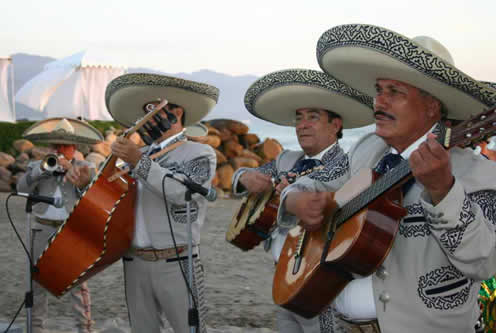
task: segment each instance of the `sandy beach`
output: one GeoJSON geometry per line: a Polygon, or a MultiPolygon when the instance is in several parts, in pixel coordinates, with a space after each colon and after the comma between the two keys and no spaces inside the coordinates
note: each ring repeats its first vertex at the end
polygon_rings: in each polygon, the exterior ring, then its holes
{"type": "MultiPolygon", "coordinates": [[[[272,301],[271,292],[274,267],[270,253],[265,253],[261,245],[252,251],[244,252],[225,241],[225,233],[234,212],[240,204],[240,200],[228,199],[220,199],[209,204],[208,217],[202,230],[201,243],[202,258],[206,273],[206,293],[209,310],[207,325],[212,333],[272,333],[275,329],[275,306],[272,301]]],[[[26,288],[26,257],[7,216],[5,204],[8,193],[0,193],[0,284],[2,288],[0,292],[0,323],[9,323],[23,301],[26,288]]],[[[98,332],[129,332],[129,327],[123,287],[122,264],[120,260],[88,281],[92,299],[92,313],[98,332]]],[[[72,318],[69,295],[58,299],[52,296],[49,301],[49,329],[53,332],[61,333],[72,332],[72,318]]],[[[12,197],[7,204],[15,226],[24,239],[26,231],[25,198],[12,197]]],[[[26,312],[23,308],[15,323],[19,327],[25,327],[26,312]]],[[[164,332],[173,332],[168,329],[164,332]]]]}

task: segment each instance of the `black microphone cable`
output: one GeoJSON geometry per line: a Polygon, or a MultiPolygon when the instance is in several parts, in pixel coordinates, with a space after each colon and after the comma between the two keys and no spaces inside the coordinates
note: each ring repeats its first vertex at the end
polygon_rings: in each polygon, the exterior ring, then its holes
{"type": "MultiPolygon", "coordinates": [[[[191,287],[193,285],[193,281],[195,277],[194,270],[194,263],[192,263],[192,281],[189,283],[183,268],[181,264],[181,257],[180,257],[174,233],[174,230],[172,225],[165,193],[165,179],[168,177],[165,174],[162,179],[162,191],[165,209],[167,214],[168,219],[168,223],[171,231],[171,237],[173,241],[174,247],[176,251],[176,258],[182,274],[184,282],[185,282],[188,292],[191,296],[193,303],[193,308],[194,314],[188,313],[188,320],[191,320],[190,316],[194,317],[193,318],[195,327],[197,332],[199,329],[199,322],[198,303],[192,290],[191,287]]],[[[188,192],[190,190],[186,188],[188,192]]]]}
{"type": "MultiPolygon", "coordinates": [[[[8,204],[10,198],[14,196],[13,194],[9,194],[9,195],[6,200],[5,204],[7,216],[12,227],[24,250],[28,258],[32,272],[33,273],[35,269],[34,270],[34,265],[30,254],[26,247],[26,246],[23,241],[22,238],[16,228],[11,217],[8,204]]],[[[26,299],[24,299],[21,305],[12,319],[7,328],[3,333],[7,333],[15,321],[19,314],[22,309],[26,303],[26,299]]]]}

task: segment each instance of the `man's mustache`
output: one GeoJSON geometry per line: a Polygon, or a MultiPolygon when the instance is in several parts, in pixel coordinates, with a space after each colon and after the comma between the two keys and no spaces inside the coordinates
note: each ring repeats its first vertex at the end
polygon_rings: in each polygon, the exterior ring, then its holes
{"type": "Polygon", "coordinates": [[[376,117],[380,115],[390,119],[393,120],[395,120],[395,117],[381,110],[378,110],[374,112],[374,117],[376,117]]]}

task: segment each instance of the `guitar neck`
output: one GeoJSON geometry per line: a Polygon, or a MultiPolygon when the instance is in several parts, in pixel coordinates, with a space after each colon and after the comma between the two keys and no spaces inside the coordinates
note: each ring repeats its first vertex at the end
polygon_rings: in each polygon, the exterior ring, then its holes
{"type": "MultiPolygon", "coordinates": [[[[395,168],[383,175],[364,191],[343,206],[336,217],[337,227],[344,223],[354,215],[366,207],[389,190],[406,182],[413,176],[407,160],[402,160],[395,168]]],[[[451,137],[451,129],[444,126],[439,125],[437,129],[437,141],[447,149],[451,147],[452,142],[451,137]]]]}
{"type": "MultiPolygon", "coordinates": [[[[453,128],[449,128],[440,124],[436,129],[437,140],[444,148],[448,149],[455,146],[465,147],[473,145],[488,137],[496,132],[496,109],[493,108],[476,115],[462,122],[453,128]]],[[[338,226],[344,223],[357,213],[389,190],[403,183],[412,177],[412,173],[407,160],[402,160],[399,165],[381,177],[365,190],[347,203],[336,213],[335,218],[338,226]]]]}

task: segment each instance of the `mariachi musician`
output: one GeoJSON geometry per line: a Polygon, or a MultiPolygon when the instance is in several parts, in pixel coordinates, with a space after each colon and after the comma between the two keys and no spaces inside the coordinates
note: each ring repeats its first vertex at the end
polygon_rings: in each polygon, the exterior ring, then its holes
{"type": "MultiPolygon", "coordinates": [[[[137,201],[135,207],[135,230],[132,246],[123,258],[126,296],[132,333],[159,332],[162,325],[161,315],[165,315],[175,333],[189,333],[188,314],[188,292],[184,275],[188,277],[187,252],[188,237],[187,222],[186,186],[167,176],[189,180],[208,188],[215,175],[216,155],[211,146],[187,140],[184,127],[197,123],[208,114],[217,102],[219,91],[213,86],[177,78],[153,74],[126,74],[115,79],[107,86],[106,101],[108,109],[114,119],[129,128],[136,120],[157,106],[161,110],[141,133],[147,146],[141,149],[129,139],[119,138],[112,144],[112,153],[130,165],[132,175],[138,182],[137,201]],[[169,101],[163,109],[164,100],[169,101]]],[[[193,272],[192,291],[199,313],[199,332],[206,332],[205,320],[206,310],[204,295],[203,267],[199,257],[200,231],[206,217],[207,204],[206,199],[198,194],[193,194],[190,206],[193,244],[193,272]]]]}
{"type": "MultiPolygon", "coordinates": [[[[78,120],[67,118],[53,118],[44,120],[33,125],[24,132],[23,137],[37,143],[50,144],[54,150],[54,154],[47,155],[42,161],[34,161],[29,164],[26,173],[18,180],[17,191],[32,193],[50,197],[63,197],[64,206],[59,208],[43,203],[39,203],[33,206],[33,213],[35,220],[32,226],[33,259],[36,260],[47,245],[48,239],[66,219],[90,178],[95,174],[95,166],[91,163],[74,158],[77,144],[94,144],[100,142],[103,138],[99,131],[88,124],[78,120]]],[[[86,282],[71,290],[72,308],[77,321],[76,325],[79,333],[88,333],[92,331],[90,292],[86,282]]],[[[34,333],[40,333],[45,332],[45,321],[48,315],[48,293],[34,280],[33,285],[34,304],[32,310],[32,324],[34,333]]]]}
{"type": "MultiPolygon", "coordinates": [[[[375,332],[473,332],[479,313],[477,297],[481,281],[496,273],[496,177],[496,165],[466,149],[455,147],[447,151],[435,139],[444,119],[464,120],[487,109],[496,102],[496,91],[481,84],[456,68],[447,49],[434,39],[426,37],[409,38],[378,26],[351,24],[331,28],[320,38],[317,51],[319,63],[325,71],[357,89],[375,97],[374,112],[376,127],[375,132],[363,136],[349,152],[351,178],[363,168],[373,168],[379,173],[395,173],[394,161],[408,166],[415,179],[396,191],[404,194],[402,205],[407,214],[399,223],[399,230],[384,261],[374,274],[364,278],[358,276],[348,284],[335,301],[336,310],[358,330],[370,329],[375,332]]],[[[304,214],[299,215],[302,225],[310,230],[316,230],[321,222],[304,214]]]]}
{"type": "MultiPolygon", "coordinates": [[[[322,182],[322,190],[336,190],[343,184],[342,177],[348,170],[348,159],[338,142],[342,135],[343,128],[351,128],[365,125],[372,120],[372,99],[346,86],[323,72],[303,69],[293,69],[269,73],[258,80],[246,91],[245,104],[249,112],[257,117],[278,125],[294,126],[301,150],[297,151],[285,150],[278,155],[276,160],[254,169],[242,168],[238,169],[233,176],[233,193],[239,197],[248,193],[260,193],[272,190],[274,185],[278,194],[289,184],[288,179],[311,167],[311,171],[296,180],[295,186],[309,182],[322,182]],[[273,184],[274,178],[279,184],[273,184]]],[[[338,326],[334,321],[331,309],[327,309],[318,318],[306,319],[279,306],[277,313],[277,323],[279,332],[290,333],[338,332],[338,326]]],[[[276,228],[271,235],[271,251],[275,262],[277,262],[289,228],[276,228]]]]}

